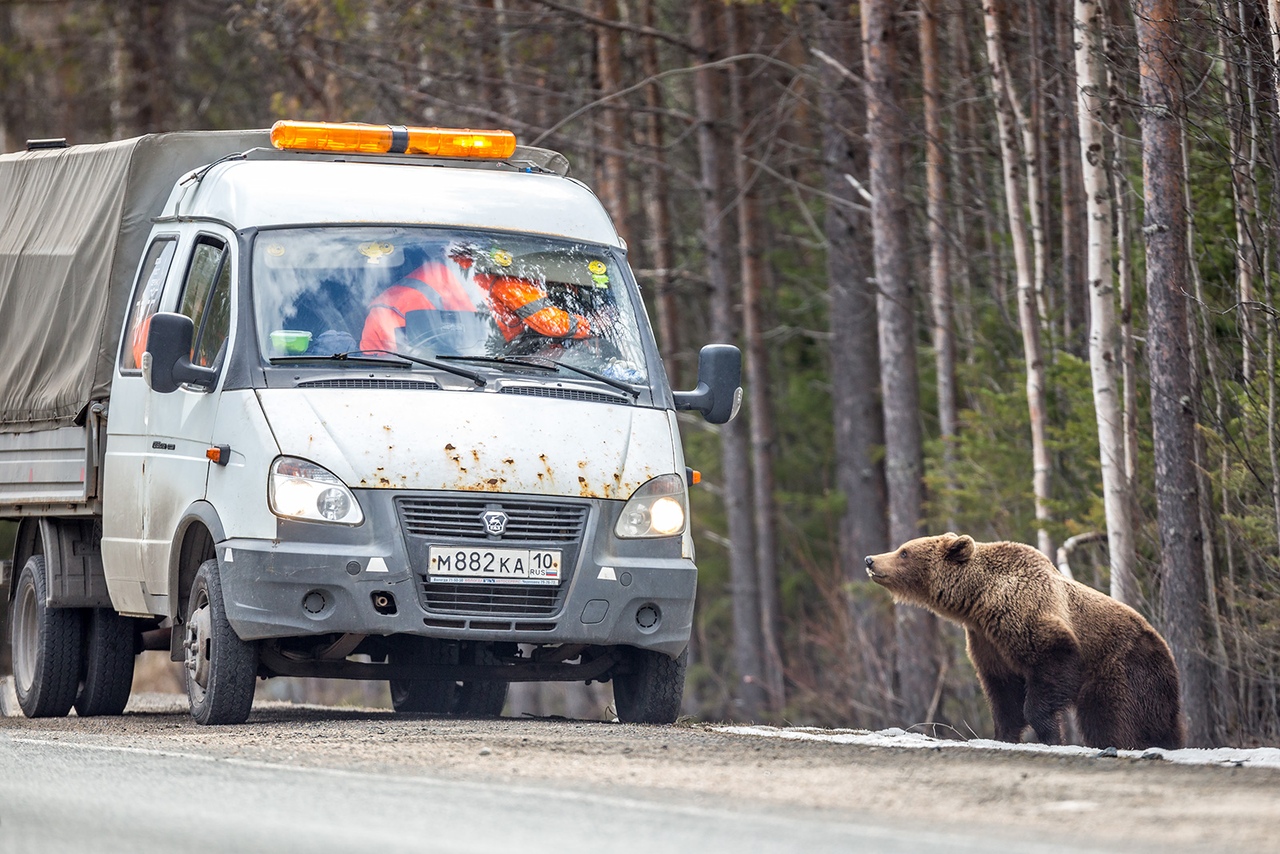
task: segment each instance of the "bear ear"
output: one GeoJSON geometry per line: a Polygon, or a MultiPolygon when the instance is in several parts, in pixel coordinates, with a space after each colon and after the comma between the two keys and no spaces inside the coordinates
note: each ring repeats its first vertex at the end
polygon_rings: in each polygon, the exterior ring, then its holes
{"type": "Polygon", "coordinates": [[[971,558],[974,550],[974,542],[971,536],[965,535],[961,536],[949,535],[956,539],[947,546],[946,555],[947,559],[954,562],[965,562],[971,558]]]}

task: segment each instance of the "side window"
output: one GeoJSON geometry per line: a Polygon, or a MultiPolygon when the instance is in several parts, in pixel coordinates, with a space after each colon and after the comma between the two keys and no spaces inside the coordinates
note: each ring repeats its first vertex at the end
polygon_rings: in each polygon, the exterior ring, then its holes
{"type": "Polygon", "coordinates": [[[191,357],[193,363],[206,367],[213,365],[229,335],[231,270],[229,253],[223,242],[203,236],[196,245],[188,271],[179,310],[183,314],[191,318],[195,327],[191,357]]]}
{"type": "Polygon", "coordinates": [[[126,325],[126,339],[120,353],[120,366],[122,371],[136,371],[140,369],[142,355],[146,347],[146,341],[151,316],[155,313],[159,305],[162,289],[174,259],[177,242],[177,237],[164,237],[154,240],[146,254],[139,275],[140,284],[135,302],[131,307],[126,325]]]}

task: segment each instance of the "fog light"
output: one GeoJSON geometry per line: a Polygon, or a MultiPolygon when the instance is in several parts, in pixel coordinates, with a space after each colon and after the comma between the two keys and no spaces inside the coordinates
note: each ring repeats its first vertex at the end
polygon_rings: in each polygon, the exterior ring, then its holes
{"type": "Polygon", "coordinates": [[[656,627],[660,620],[660,612],[657,606],[653,604],[647,604],[642,606],[637,610],[636,617],[637,625],[643,630],[650,630],[656,627]]]}
{"type": "Polygon", "coordinates": [[[324,611],[328,604],[328,598],[324,592],[319,590],[312,590],[305,595],[302,604],[303,609],[309,614],[316,615],[324,611]]]}

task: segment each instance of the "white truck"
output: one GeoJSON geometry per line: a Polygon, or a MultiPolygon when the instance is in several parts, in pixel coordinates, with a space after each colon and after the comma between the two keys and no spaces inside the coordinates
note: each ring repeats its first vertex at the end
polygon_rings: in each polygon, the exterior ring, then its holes
{"type": "Polygon", "coordinates": [[[0,518],[19,524],[8,580],[14,685],[27,716],[120,714],[128,698],[136,653],[165,648],[183,667],[192,715],[203,724],[245,721],[258,679],[280,675],[387,680],[398,712],[496,716],[512,681],[612,681],[618,717],[629,722],[674,722],[680,707],[697,576],[676,410],[695,409],[716,424],[732,419],[740,402],[739,352],[726,344],[702,349],[696,390],[676,393],[669,387],[623,243],[599,201],[554,152],[517,146],[508,132],[280,122],[270,131],[168,133],[94,146],[37,140],[24,152],[0,156],[0,518]]]}

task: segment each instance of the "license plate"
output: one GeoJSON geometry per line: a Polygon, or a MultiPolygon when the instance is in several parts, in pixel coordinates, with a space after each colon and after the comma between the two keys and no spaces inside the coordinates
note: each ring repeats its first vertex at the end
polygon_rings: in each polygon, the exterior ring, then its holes
{"type": "Polygon", "coordinates": [[[447,546],[431,546],[428,550],[428,578],[432,582],[467,583],[511,583],[545,585],[559,585],[561,577],[561,552],[557,550],[543,550],[500,548],[463,548],[447,546]]]}

